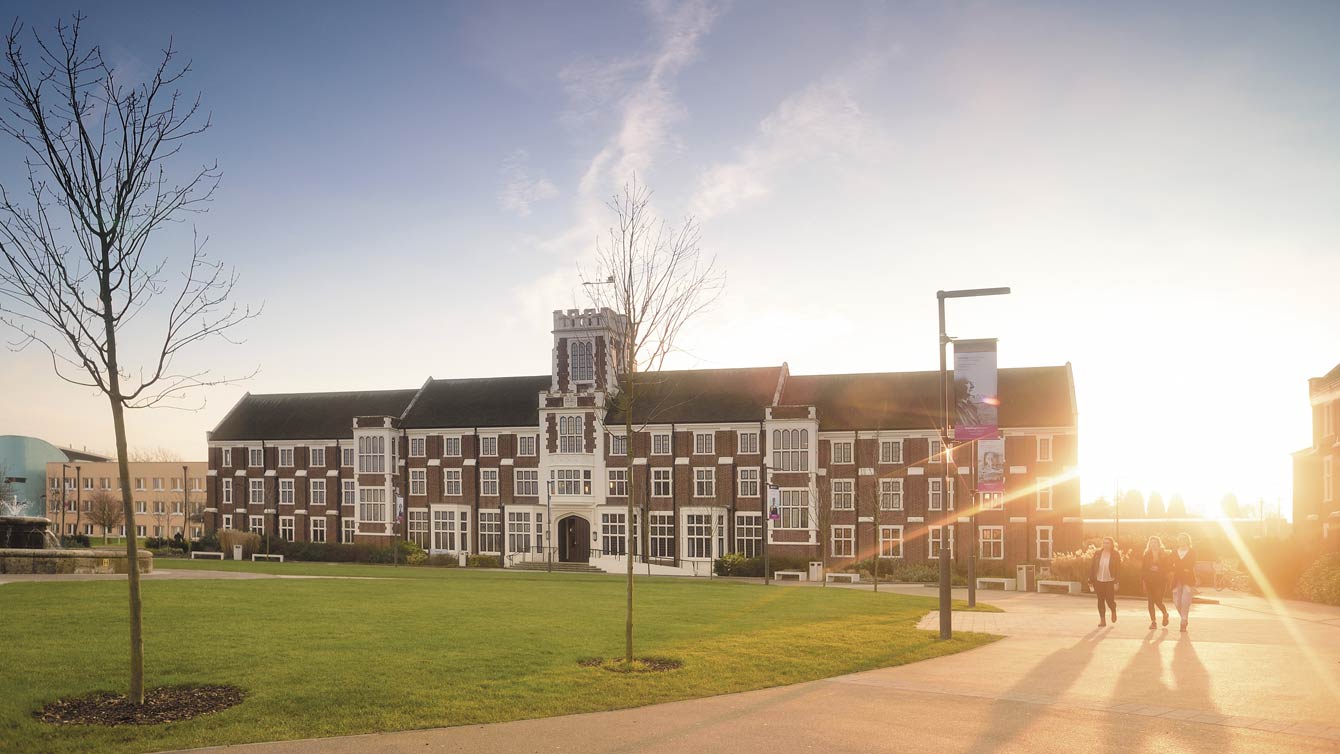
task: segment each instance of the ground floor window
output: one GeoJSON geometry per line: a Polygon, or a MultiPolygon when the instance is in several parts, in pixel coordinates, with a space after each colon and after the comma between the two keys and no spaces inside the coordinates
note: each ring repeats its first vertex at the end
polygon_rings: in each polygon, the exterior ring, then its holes
{"type": "Polygon", "coordinates": [[[941,526],[929,526],[928,547],[928,557],[934,559],[938,559],[940,551],[944,546],[944,531],[948,527],[948,555],[951,560],[954,556],[954,528],[951,526],[947,527],[941,526]]]}
{"type": "Polygon", "coordinates": [[[385,488],[377,487],[361,487],[358,489],[359,501],[358,511],[359,515],[359,520],[367,522],[382,523],[386,521],[388,512],[385,488]]]}
{"type": "Polygon", "coordinates": [[[1036,545],[1037,559],[1042,560],[1050,560],[1053,556],[1053,527],[1049,526],[1038,526],[1036,529],[1036,545]]]}
{"type": "Polygon", "coordinates": [[[983,526],[978,528],[979,550],[979,557],[983,559],[1004,559],[1004,531],[1002,526],[983,526]]]}
{"type": "Polygon", "coordinates": [[[501,529],[500,514],[496,512],[481,511],[479,515],[478,536],[478,547],[480,552],[495,554],[500,551],[501,539],[501,529]]]}
{"type": "Polygon", "coordinates": [[[434,508],[432,512],[432,547],[433,551],[458,552],[468,549],[467,529],[468,523],[468,512],[464,510],[434,508]]]}
{"type": "Polygon", "coordinates": [[[736,551],[746,557],[757,557],[761,555],[762,528],[762,515],[758,513],[737,513],[735,521],[736,529],[736,551]]]}
{"type": "Polygon", "coordinates": [[[669,512],[652,512],[649,516],[650,540],[650,557],[656,559],[669,559],[674,557],[674,525],[673,514],[669,512]]]}
{"type": "Polygon", "coordinates": [[[429,512],[425,510],[408,510],[407,515],[407,535],[409,540],[425,550],[429,548],[429,512]]]}
{"type": "Polygon", "coordinates": [[[310,533],[312,543],[326,543],[326,519],[323,517],[315,517],[311,519],[310,526],[311,531],[310,533]]]}
{"type": "Polygon", "coordinates": [[[855,545],[855,527],[848,525],[838,525],[832,527],[832,544],[831,553],[833,557],[854,557],[855,545]]]}
{"type": "Polygon", "coordinates": [[[880,558],[903,558],[903,527],[899,525],[880,526],[880,558]]]}
{"type": "MultiPolygon", "coordinates": [[[[224,514],[222,518],[222,529],[233,529],[233,518],[232,514],[224,514]]],[[[124,527],[122,527],[122,531],[124,535],[124,527]]]]}
{"type": "MultiPolygon", "coordinates": [[[[249,518],[249,530],[260,535],[264,535],[265,530],[264,523],[264,515],[251,515],[249,518]]],[[[142,529],[144,527],[138,527],[142,529]]]]}
{"type": "Polygon", "coordinates": [[[342,537],[342,542],[346,544],[350,544],[354,543],[357,529],[357,522],[351,518],[347,518],[343,520],[341,533],[342,537]]]}
{"type": "Polygon", "coordinates": [[[712,526],[713,520],[711,514],[685,513],[685,559],[710,559],[712,555],[712,526]]]}
{"type": "Polygon", "coordinates": [[[529,552],[530,547],[532,528],[532,519],[530,511],[509,511],[507,512],[508,520],[508,552],[519,553],[529,552]]]}
{"type": "Polygon", "coordinates": [[[294,534],[295,524],[294,517],[290,516],[281,516],[279,519],[279,532],[281,539],[291,542],[294,541],[294,534]]]}
{"type": "Polygon", "coordinates": [[[146,527],[143,525],[136,525],[136,533],[138,537],[142,537],[146,536],[146,527]]]}
{"type": "Polygon", "coordinates": [[[601,543],[602,555],[624,555],[627,551],[626,544],[627,540],[626,517],[626,513],[601,513],[601,543]]]}

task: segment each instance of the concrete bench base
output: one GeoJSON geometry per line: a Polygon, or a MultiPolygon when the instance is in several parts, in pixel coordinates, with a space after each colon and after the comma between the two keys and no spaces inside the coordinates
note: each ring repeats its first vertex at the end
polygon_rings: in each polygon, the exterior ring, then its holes
{"type": "Polygon", "coordinates": [[[268,555],[264,554],[252,554],[251,559],[254,563],[258,560],[277,560],[280,562],[284,562],[284,556],[281,554],[272,554],[268,555]]]}
{"type": "Polygon", "coordinates": [[[860,573],[827,573],[826,580],[831,583],[843,582],[844,583],[860,583],[860,573]]]}
{"type": "Polygon", "coordinates": [[[786,580],[807,581],[807,574],[802,571],[779,571],[774,571],[773,578],[776,580],[786,580]]]}
{"type": "Polygon", "coordinates": [[[1082,594],[1082,586],[1081,582],[1049,580],[1039,580],[1037,583],[1037,592],[1042,593],[1077,594],[1082,594]]]}
{"type": "Polygon", "coordinates": [[[221,552],[213,552],[193,551],[190,555],[191,560],[200,559],[214,559],[223,560],[225,555],[221,552]]]}
{"type": "Polygon", "coordinates": [[[976,579],[977,588],[986,590],[990,589],[1006,591],[1015,591],[1017,587],[1017,583],[1015,579],[1011,578],[1004,578],[984,577],[976,579]]]}

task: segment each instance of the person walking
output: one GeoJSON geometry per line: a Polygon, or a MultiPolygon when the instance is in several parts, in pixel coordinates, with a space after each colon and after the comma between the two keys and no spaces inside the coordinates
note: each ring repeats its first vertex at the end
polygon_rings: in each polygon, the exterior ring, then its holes
{"type": "Polygon", "coordinates": [[[1142,577],[1147,599],[1147,604],[1150,620],[1150,630],[1156,629],[1158,625],[1156,621],[1156,607],[1162,614],[1162,625],[1166,627],[1169,621],[1169,615],[1163,600],[1167,589],[1167,575],[1168,557],[1159,536],[1151,536],[1147,541],[1147,545],[1142,558],[1142,577]]]}
{"type": "Polygon", "coordinates": [[[1090,581],[1097,597],[1097,605],[1100,618],[1099,627],[1107,626],[1107,611],[1111,612],[1111,620],[1114,624],[1117,620],[1115,596],[1121,563],[1121,558],[1111,537],[1104,537],[1102,548],[1091,558],[1090,573],[1090,581]]]}
{"type": "Polygon", "coordinates": [[[1190,536],[1184,532],[1177,535],[1178,548],[1170,554],[1171,596],[1181,619],[1180,632],[1188,631],[1189,613],[1196,583],[1195,569],[1196,555],[1190,536]]]}

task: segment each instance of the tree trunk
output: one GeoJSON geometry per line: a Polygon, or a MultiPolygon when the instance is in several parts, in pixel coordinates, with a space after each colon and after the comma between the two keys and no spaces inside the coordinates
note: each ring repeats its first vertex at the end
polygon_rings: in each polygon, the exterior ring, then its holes
{"type": "MultiPolygon", "coordinates": [[[[630,373],[627,388],[627,400],[625,404],[625,434],[628,486],[626,498],[627,504],[627,536],[626,571],[627,587],[626,592],[625,661],[631,664],[633,657],[633,610],[634,576],[633,551],[632,546],[635,541],[633,534],[634,511],[633,490],[634,453],[632,412],[634,387],[630,373]]],[[[648,464],[648,475],[652,472],[648,464]]]]}
{"type": "MultiPolygon", "coordinates": [[[[144,702],[142,610],[136,534],[132,523],[126,526],[127,578],[129,593],[130,634],[130,679],[128,699],[138,706],[144,702]]],[[[116,374],[113,370],[111,378],[113,387],[109,397],[113,414],[115,438],[122,489],[124,515],[127,521],[134,521],[134,514],[127,454],[127,441],[124,417],[124,408],[120,399],[116,374]]],[[[114,346],[109,343],[109,351],[114,354],[114,346]]]]}

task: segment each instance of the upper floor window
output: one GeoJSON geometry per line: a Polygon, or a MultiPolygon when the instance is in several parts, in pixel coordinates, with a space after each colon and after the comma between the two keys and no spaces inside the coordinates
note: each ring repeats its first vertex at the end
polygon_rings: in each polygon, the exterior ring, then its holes
{"type": "Polygon", "coordinates": [[[354,464],[354,448],[350,447],[340,448],[341,454],[341,466],[346,467],[352,467],[354,464]]]}
{"type": "Polygon", "coordinates": [[[759,497],[760,470],[758,468],[742,467],[737,470],[738,487],[737,494],[740,497],[759,497]]]}
{"type": "Polygon", "coordinates": [[[627,439],[626,435],[618,434],[612,434],[610,437],[610,455],[627,455],[627,439]]]}
{"type": "Polygon", "coordinates": [[[694,452],[698,455],[709,455],[714,453],[714,433],[708,432],[696,432],[694,435],[694,452]]]}
{"type": "Polygon", "coordinates": [[[443,438],[444,450],[444,456],[453,457],[457,457],[461,456],[461,438],[458,436],[447,436],[443,438]]]}
{"type": "Polygon", "coordinates": [[[772,446],[773,450],[773,470],[778,471],[808,471],[808,430],[802,429],[792,429],[790,430],[774,430],[772,446]]]}
{"type": "Polygon", "coordinates": [[[880,457],[879,462],[885,464],[893,464],[902,463],[902,444],[901,440],[882,440],[880,443],[880,457]]]}
{"type": "Polygon", "coordinates": [[[409,476],[410,487],[409,494],[413,496],[423,496],[427,494],[426,481],[426,469],[409,469],[409,476]]]}
{"type": "Polygon", "coordinates": [[[832,507],[836,510],[852,510],[854,507],[854,480],[848,479],[836,479],[832,481],[832,507]]]}
{"type": "Polygon", "coordinates": [[[482,436],[480,440],[481,444],[481,456],[493,457],[498,455],[498,438],[495,436],[482,436]]]}
{"type": "Polygon", "coordinates": [[[758,440],[759,432],[740,432],[738,435],[738,453],[743,454],[757,454],[759,450],[758,440]]]}
{"type": "Polygon", "coordinates": [[[1037,461],[1051,461],[1053,458],[1053,445],[1051,436],[1037,436],[1037,461]]]}
{"type": "Polygon", "coordinates": [[[251,467],[260,467],[264,465],[263,458],[263,448],[248,448],[248,465],[251,467]]]}
{"type": "Polygon", "coordinates": [[[694,497],[715,497],[715,479],[716,469],[712,467],[694,469],[694,497]]]}
{"type": "Polygon", "coordinates": [[[325,456],[327,450],[323,447],[313,447],[309,449],[309,466],[314,467],[324,467],[326,464],[325,456]]]}
{"type": "Polygon", "coordinates": [[[576,340],[571,342],[570,349],[570,372],[573,383],[588,383],[594,381],[594,362],[593,343],[588,340],[576,340]]]}
{"type": "Polygon", "coordinates": [[[1003,493],[997,492],[983,492],[978,494],[980,500],[979,509],[984,510],[1002,510],[1004,506],[1003,497],[1003,493]]]}
{"type": "Polygon", "coordinates": [[[780,517],[777,524],[778,529],[808,529],[810,508],[808,490],[804,489],[781,489],[780,494],[779,509],[780,517]]]}
{"type": "Polygon", "coordinates": [[[536,436],[532,435],[519,435],[517,439],[518,447],[517,456],[536,456],[536,436]]]}
{"type": "Polygon", "coordinates": [[[409,457],[424,457],[426,454],[426,438],[422,437],[411,437],[409,440],[409,457]]]}
{"type": "Polygon", "coordinates": [[[494,497],[499,495],[499,469],[480,469],[480,495],[494,497]]]}
{"type": "Polygon", "coordinates": [[[832,463],[837,464],[851,464],[853,453],[853,441],[831,441],[832,459],[832,463]]]}
{"type": "Polygon", "coordinates": [[[232,448],[222,448],[222,458],[221,465],[224,467],[232,467],[232,448]]]}
{"type": "Polygon", "coordinates": [[[555,474],[555,494],[561,496],[591,495],[591,469],[556,469],[555,474]]]}
{"type": "MultiPolygon", "coordinates": [[[[945,496],[942,493],[941,484],[942,480],[938,478],[932,478],[928,480],[929,500],[929,510],[940,510],[944,509],[944,500],[945,496]]],[[[948,484],[948,507],[951,511],[954,507],[953,503],[954,491],[954,478],[950,476],[947,480],[948,484]]]]}
{"type": "Polygon", "coordinates": [[[1037,510],[1053,510],[1053,494],[1051,482],[1050,478],[1041,477],[1037,477],[1037,510]]]}
{"type": "Polygon", "coordinates": [[[559,453],[579,453],[584,452],[584,416],[560,416],[558,421],[559,433],[559,453]]]}
{"type": "Polygon", "coordinates": [[[358,473],[384,473],[386,469],[385,450],[385,438],[381,436],[362,436],[357,439],[358,447],[358,473]]]}
{"type": "Polygon", "coordinates": [[[294,449],[291,447],[281,447],[279,450],[279,466],[287,468],[294,466],[294,449]]]}
{"type": "Polygon", "coordinates": [[[652,455],[667,455],[671,454],[671,434],[667,432],[657,432],[652,434],[652,455]]]}
{"type": "Polygon", "coordinates": [[[880,510],[903,510],[903,479],[881,479],[879,484],[880,504],[880,510]]]}

